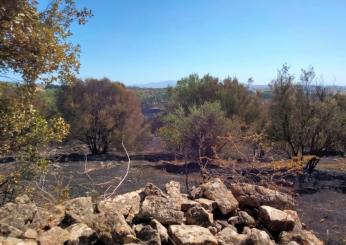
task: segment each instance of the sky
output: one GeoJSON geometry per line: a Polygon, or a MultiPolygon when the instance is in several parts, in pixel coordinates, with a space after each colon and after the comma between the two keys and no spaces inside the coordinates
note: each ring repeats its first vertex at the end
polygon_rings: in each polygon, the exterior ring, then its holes
{"type": "Polygon", "coordinates": [[[208,74],[222,78],[229,76],[237,76],[243,83],[252,76],[255,84],[267,84],[276,77],[277,71],[284,63],[290,65],[292,72],[298,75],[301,69],[313,66],[319,80],[326,85],[346,85],[346,0],[175,0],[77,0],[78,5],[90,8],[94,15],[86,25],[73,28],[74,34],[72,41],[81,45],[81,67],[79,77],[84,78],[92,77],[99,78],[105,77],[128,84],[149,83],[170,80],[177,80],[192,73],[208,74]]]}

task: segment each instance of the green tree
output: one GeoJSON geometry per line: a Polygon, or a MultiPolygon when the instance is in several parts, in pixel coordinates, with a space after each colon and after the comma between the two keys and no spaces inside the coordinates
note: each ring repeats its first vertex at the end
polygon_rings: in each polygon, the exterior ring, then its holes
{"type": "Polygon", "coordinates": [[[289,73],[289,68],[284,66],[278,73],[278,78],[271,83],[272,100],[270,107],[270,123],[268,129],[268,133],[272,140],[276,142],[284,142],[287,146],[287,153],[291,156],[296,156],[306,154],[322,154],[331,151],[337,151],[340,149],[338,145],[341,139],[339,137],[345,129],[342,118],[344,113],[338,105],[335,96],[324,87],[314,85],[315,81],[315,74],[312,68],[308,70],[302,70],[299,82],[295,84],[295,79],[293,75],[289,73]]]}
{"type": "Polygon", "coordinates": [[[206,102],[199,107],[196,106],[188,108],[190,113],[187,116],[184,112],[184,109],[180,108],[164,117],[164,126],[160,128],[159,133],[165,140],[168,145],[171,149],[184,155],[188,159],[204,164],[208,161],[214,159],[216,156],[215,148],[217,144],[219,136],[224,136],[228,131],[230,127],[231,121],[227,119],[218,102],[209,103],[211,102],[206,102]]]}
{"type": "Polygon", "coordinates": [[[181,106],[187,114],[190,107],[199,106],[206,102],[216,102],[220,103],[222,109],[225,113],[227,117],[239,117],[247,123],[252,123],[261,117],[261,109],[260,99],[256,94],[252,92],[245,86],[240,83],[237,78],[227,78],[222,81],[209,75],[205,75],[201,79],[197,74],[193,74],[178,81],[176,87],[169,89],[168,93],[170,98],[170,101],[168,109],[172,111],[181,106]]]}
{"type": "Polygon", "coordinates": [[[82,25],[92,13],[86,9],[77,9],[74,0],[54,0],[50,1],[47,7],[39,11],[37,0],[2,0],[0,5],[0,71],[3,75],[12,73],[20,75],[25,82],[33,84],[39,79],[48,83],[54,81],[68,82],[72,80],[79,68],[79,46],[69,42],[69,38],[72,34],[70,27],[75,20],[82,25]]]}

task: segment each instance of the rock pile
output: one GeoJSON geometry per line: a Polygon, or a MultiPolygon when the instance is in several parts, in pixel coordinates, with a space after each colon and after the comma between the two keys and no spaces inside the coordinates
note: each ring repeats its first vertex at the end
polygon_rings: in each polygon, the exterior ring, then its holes
{"type": "Polygon", "coordinates": [[[71,245],[102,244],[135,244],[216,245],[238,244],[243,245],[269,245],[273,244],[288,245],[315,245],[324,244],[313,233],[304,229],[296,212],[290,209],[293,205],[293,201],[290,196],[263,187],[246,184],[233,184],[229,190],[220,179],[214,179],[194,189],[189,196],[180,192],[180,184],[172,181],[166,185],[166,192],[162,191],[153,184],[147,184],[143,189],[117,196],[112,199],[103,200],[97,203],[93,203],[91,197],[82,197],[69,200],[62,204],[46,209],[38,207],[25,196],[16,199],[15,203],[8,203],[0,208],[0,244],[18,244],[29,245],[33,244],[50,245],[67,244],[71,245]]]}

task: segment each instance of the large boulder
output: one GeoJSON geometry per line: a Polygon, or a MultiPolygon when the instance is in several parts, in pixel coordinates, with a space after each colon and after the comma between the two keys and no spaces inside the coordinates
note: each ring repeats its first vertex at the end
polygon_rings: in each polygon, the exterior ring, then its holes
{"type": "Polygon", "coordinates": [[[238,183],[230,185],[230,188],[233,194],[238,201],[241,208],[248,207],[257,208],[263,205],[268,205],[280,209],[292,208],[294,206],[294,202],[293,197],[289,195],[278,191],[269,189],[258,185],[254,185],[245,183],[238,183]]]}
{"type": "Polygon", "coordinates": [[[273,232],[288,231],[294,230],[293,229],[295,225],[295,221],[293,217],[287,213],[278,209],[268,206],[261,206],[259,210],[259,218],[260,220],[264,225],[266,227],[273,232]]]}
{"type": "Polygon", "coordinates": [[[151,195],[146,197],[142,204],[141,209],[139,216],[142,219],[150,220],[155,219],[164,225],[177,224],[182,224],[184,220],[184,213],[180,209],[179,205],[175,204],[174,199],[167,198],[162,196],[151,195]]]}
{"type": "Polygon", "coordinates": [[[310,231],[304,230],[299,230],[301,231],[284,232],[286,231],[281,232],[279,238],[279,244],[282,245],[290,245],[294,242],[300,245],[323,245],[324,243],[320,240],[310,231]]]}
{"type": "Polygon", "coordinates": [[[98,210],[105,213],[108,212],[113,212],[115,211],[125,216],[128,223],[131,223],[134,217],[139,213],[140,209],[140,205],[141,199],[140,194],[143,190],[139,190],[119,195],[118,195],[112,199],[107,199],[99,202],[98,206],[98,210]]]}
{"type": "Polygon", "coordinates": [[[219,210],[220,210],[223,215],[226,215],[234,211],[238,206],[238,202],[233,195],[231,191],[227,189],[227,188],[222,181],[218,178],[216,178],[202,185],[201,188],[202,188],[204,197],[205,197],[216,202],[219,210]]]}
{"type": "Polygon", "coordinates": [[[95,218],[93,205],[91,197],[79,197],[67,201],[64,203],[66,215],[71,221],[72,223],[76,222],[81,223],[91,224],[95,218]]]}
{"type": "Polygon", "coordinates": [[[213,214],[208,212],[208,211],[201,207],[197,206],[190,208],[185,214],[186,220],[186,224],[191,225],[197,225],[205,227],[208,227],[212,225],[214,221],[213,220],[213,214]]]}
{"type": "Polygon", "coordinates": [[[41,245],[62,245],[66,243],[70,238],[70,235],[68,231],[59,227],[55,226],[57,227],[52,227],[51,229],[40,234],[38,240],[40,244],[41,245]]]}
{"type": "Polygon", "coordinates": [[[175,245],[217,245],[218,243],[216,239],[209,230],[209,229],[203,227],[192,225],[171,225],[168,230],[172,240],[175,245]]]}

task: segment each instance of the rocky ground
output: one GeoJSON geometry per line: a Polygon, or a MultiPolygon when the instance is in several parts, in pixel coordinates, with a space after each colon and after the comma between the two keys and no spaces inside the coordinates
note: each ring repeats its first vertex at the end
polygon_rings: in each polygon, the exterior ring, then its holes
{"type": "MultiPolygon", "coordinates": [[[[295,209],[308,229],[313,230],[319,238],[329,245],[342,245],[346,244],[346,177],[345,173],[339,170],[346,164],[344,159],[324,159],[313,174],[295,180],[290,178],[288,183],[291,183],[287,189],[289,192],[293,191],[296,202],[295,209]]],[[[186,193],[186,188],[185,167],[165,161],[157,162],[155,158],[150,157],[150,161],[136,160],[132,160],[130,171],[125,181],[117,191],[118,194],[131,192],[144,186],[150,181],[163,190],[167,182],[173,180],[181,183],[182,187],[182,192],[186,193]]],[[[107,185],[96,185],[92,186],[92,183],[85,173],[85,162],[78,159],[75,161],[59,162],[52,164],[49,174],[55,173],[69,183],[70,193],[70,198],[89,195],[91,189],[95,188],[99,195],[103,193],[107,185]]],[[[89,159],[86,167],[95,184],[105,182],[113,178],[117,184],[125,173],[127,165],[126,161],[113,160],[107,159],[89,159]]],[[[232,176],[232,170],[227,168],[216,168],[212,167],[210,170],[216,176],[220,176],[225,182],[228,187],[235,181],[228,176],[232,176]]],[[[190,186],[199,184],[200,180],[198,166],[191,164],[189,167],[189,176],[188,181],[190,186]]],[[[47,176],[46,188],[52,192],[56,189],[58,183],[56,179],[51,176],[47,176]]],[[[4,163],[0,165],[0,172],[5,173],[11,171],[13,163],[4,163]]],[[[33,196],[35,202],[38,206],[42,206],[40,199],[43,193],[39,192],[33,196]]],[[[257,184],[266,186],[268,184],[263,182],[257,184]]],[[[253,171],[247,171],[250,175],[253,171]]],[[[269,172],[264,175],[272,175],[269,172]]],[[[246,166],[241,166],[241,168],[246,168],[246,166]]],[[[253,169],[257,169],[250,166],[253,169]]]]}
{"type": "Polygon", "coordinates": [[[225,185],[220,179],[216,178],[209,181],[192,190],[189,194],[182,194],[179,182],[171,181],[165,185],[165,193],[153,184],[147,184],[141,189],[99,201],[93,201],[91,197],[80,197],[66,201],[62,204],[46,208],[36,206],[27,196],[18,197],[14,203],[8,203],[0,209],[0,244],[39,244],[43,245],[68,244],[146,244],[209,245],[243,244],[268,245],[272,244],[289,245],[315,245],[324,244],[310,231],[306,230],[300,220],[296,211],[292,210],[293,200],[291,196],[277,191],[251,184],[232,184],[229,189],[225,185]]]}

